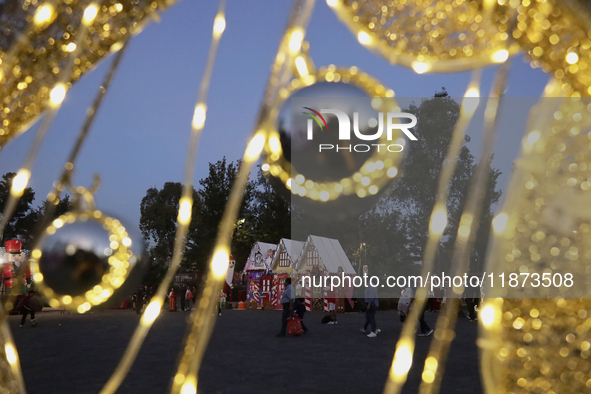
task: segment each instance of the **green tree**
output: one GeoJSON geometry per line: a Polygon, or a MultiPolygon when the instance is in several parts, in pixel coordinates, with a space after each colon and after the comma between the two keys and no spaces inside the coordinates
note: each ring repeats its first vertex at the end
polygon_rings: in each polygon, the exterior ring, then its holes
{"type": "MultiPolygon", "coordinates": [[[[29,221],[27,217],[32,211],[31,206],[35,196],[34,190],[30,187],[26,187],[18,202],[14,213],[8,222],[1,239],[3,245],[6,240],[17,238],[21,239],[22,228],[27,225],[29,221]]],[[[16,173],[9,172],[9,173],[4,174],[0,180],[0,218],[1,218],[9,198],[13,179],[16,175],[16,173]]]]}
{"type": "MultiPolygon", "coordinates": [[[[430,216],[437,198],[438,183],[455,126],[459,117],[460,107],[459,103],[449,97],[445,91],[436,93],[434,98],[424,100],[418,105],[413,104],[403,111],[413,114],[417,117],[417,124],[412,132],[419,139],[406,145],[409,150],[403,159],[403,172],[400,177],[390,188],[380,202],[382,213],[387,206],[391,211],[398,211],[399,215],[396,220],[403,222],[398,229],[406,233],[401,244],[395,247],[406,251],[405,261],[392,260],[392,263],[399,265],[409,264],[414,265],[422,260],[424,247],[427,241],[430,216]]],[[[475,159],[466,144],[471,140],[466,136],[457,161],[456,167],[449,186],[447,207],[448,215],[448,225],[442,237],[442,246],[439,256],[439,264],[448,265],[460,220],[468,195],[468,189],[473,177],[475,166],[475,159]]],[[[496,188],[496,181],[501,172],[492,168],[489,161],[489,180],[483,204],[483,214],[477,238],[473,259],[483,260],[492,212],[491,206],[497,202],[501,194],[496,188]]]]}
{"type": "Polygon", "coordinates": [[[254,219],[253,228],[254,236],[255,240],[265,242],[277,244],[281,238],[291,238],[291,205],[289,199],[284,191],[280,189],[267,177],[263,175],[262,171],[259,171],[254,184],[255,187],[253,192],[254,196],[252,206],[254,219]]]}
{"type": "MultiPolygon", "coordinates": [[[[149,250],[149,256],[155,272],[162,272],[162,268],[167,266],[170,262],[173,254],[177,225],[177,219],[182,188],[181,183],[166,182],[162,189],[152,188],[148,189],[145,196],[142,200],[140,207],[141,214],[140,221],[140,230],[149,250]]],[[[191,233],[198,227],[200,199],[198,195],[195,191],[193,194],[193,200],[192,220],[190,228],[191,233]]],[[[194,249],[194,239],[188,236],[186,250],[194,249]]],[[[183,264],[191,268],[190,257],[187,252],[183,264]]]]}
{"type": "Polygon", "coordinates": [[[27,249],[31,249],[36,238],[41,232],[46,225],[61,215],[62,215],[71,210],[73,205],[69,195],[65,193],[65,196],[60,199],[57,205],[54,209],[51,217],[45,218],[49,201],[45,200],[40,206],[35,209],[30,211],[23,219],[19,229],[21,238],[23,243],[23,248],[27,249]],[[41,222],[45,219],[45,224],[41,222]]]}
{"type": "MultiPolygon", "coordinates": [[[[199,181],[200,187],[198,194],[201,200],[200,213],[200,225],[196,234],[191,234],[191,238],[197,239],[196,248],[191,252],[199,268],[205,268],[213,252],[218,231],[229,197],[231,189],[237,177],[242,164],[240,160],[228,163],[225,157],[215,163],[209,163],[209,175],[199,181]]],[[[245,189],[238,215],[237,228],[233,235],[231,246],[231,251],[236,261],[236,270],[241,269],[245,263],[253,243],[255,241],[252,229],[254,218],[252,206],[255,184],[250,180],[245,189]]]]}

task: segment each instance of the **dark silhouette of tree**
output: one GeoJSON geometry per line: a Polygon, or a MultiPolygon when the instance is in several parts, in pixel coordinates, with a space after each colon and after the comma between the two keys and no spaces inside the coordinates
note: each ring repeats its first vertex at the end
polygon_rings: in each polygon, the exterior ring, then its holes
{"type": "MultiPolygon", "coordinates": [[[[17,238],[22,240],[22,229],[27,225],[30,220],[26,218],[33,210],[31,206],[35,196],[35,193],[31,187],[26,187],[18,202],[14,213],[8,222],[1,239],[3,247],[5,241],[10,239],[17,238]]],[[[0,216],[1,218],[10,195],[10,191],[13,179],[16,175],[16,173],[9,172],[9,173],[4,174],[0,180],[0,216]]]]}
{"type": "Polygon", "coordinates": [[[290,238],[291,230],[291,205],[287,194],[282,190],[278,190],[278,184],[274,183],[259,170],[257,178],[254,182],[255,187],[253,192],[254,196],[252,206],[254,221],[252,230],[254,234],[254,238],[258,241],[278,244],[281,238],[290,238]]]}
{"type": "MultiPolygon", "coordinates": [[[[240,160],[228,163],[225,157],[215,163],[209,163],[209,175],[199,181],[200,188],[198,192],[201,200],[200,215],[201,220],[196,237],[198,248],[192,252],[198,267],[206,268],[214,248],[219,226],[228,201],[231,189],[237,177],[242,162],[240,160]]],[[[252,210],[252,202],[254,195],[254,182],[247,182],[237,219],[236,228],[232,238],[231,251],[236,261],[236,270],[242,269],[255,239],[251,230],[253,225],[254,216],[252,210]]]]}
{"type": "MultiPolygon", "coordinates": [[[[145,196],[142,200],[140,208],[141,213],[140,222],[140,230],[149,249],[149,256],[153,265],[166,267],[170,262],[173,254],[177,225],[177,219],[179,207],[179,201],[183,186],[179,183],[167,182],[162,189],[152,188],[148,189],[145,196]]],[[[198,195],[195,191],[193,194],[193,208],[192,212],[193,218],[189,231],[193,231],[198,227],[200,199],[198,195]]],[[[194,240],[188,236],[186,250],[192,249],[194,240]]],[[[186,254],[184,263],[188,262],[186,254]]]]}
{"type": "MultiPolygon", "coordinates": [[[[429,219],[437,197],[438,183],[455,125],[459,117],[460,104],[448,96],[444,88],[431,99],[424,100],[418,105],[411,105],[403,111],[416,115],[418,122],[412,132],[419,139],[406,145],[409,150],[404,158],[402,166],[403,174],[393,185],[384,197],[381,203],[400,213],[398,220],[404,221],[405,225],[400,227],[406,232],[406,241],[404,246],[408,252],[409,262],[413,264],[421,261],[428,234],[429,219]]],[[[448,265],[460,220],[468,195],[468,188],[472,180],[475,168],[475,159],[465,144],[471,140],[466,136],[458,158],[456,167],[449,186],[447,207],[448,215],[448,225],[442,239],[442,247],[439,257],[439,264],[448,265]]],[[[492,168],[489,161],[489,180],[483,205],[483,214],[478,233],[473,259],[481,261],[484,257],[489,227],[492,216],[491,206],[499,200],[502,191],[496,189],[496,181],[501,172],[492,168]]]]}

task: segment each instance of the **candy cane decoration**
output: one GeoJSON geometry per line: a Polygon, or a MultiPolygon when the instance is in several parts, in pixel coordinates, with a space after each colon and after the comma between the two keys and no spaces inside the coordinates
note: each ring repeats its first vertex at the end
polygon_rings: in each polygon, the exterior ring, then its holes
{"type": "Polygon", "coordinates": [[[304,295],[305,299],[305,303],[306,311],[310,312],[311,310],[312,312],[312,292],[310,286],[305,286],[307,287],[303,287],[304,295]]]}
{"type": "Polygon", "coordinates": [[[323,289],[323,312],[329,312],[328,304],[327,293],[327,289],[325,286],[323,289]]]}
{"type": "Polygon", "coordinates": [[[278,281],[277,277],[274,277],[273,283],[272,296],[272,305],[274,309],[278,304],[278,300],[279,296],[277,289],[278,291],[278,281]]]}
{"type": "Polygon", "coordinates": [[[259,283],[255,282],[254,286],[253,297],[254,301],[257,303],[258,306],[259,302],[259,283]]]}

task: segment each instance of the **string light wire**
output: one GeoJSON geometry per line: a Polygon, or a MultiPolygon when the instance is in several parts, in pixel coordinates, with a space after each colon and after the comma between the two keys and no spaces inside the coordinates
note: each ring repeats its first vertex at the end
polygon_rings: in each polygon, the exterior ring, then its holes
{"type": "MultiPolygon", "coordinates": [[[[465,93],[458,121],[454,129],[448,150],[439,179],[437,197],[431,216],[429,234],[423,258],[422,276],[424,280],[432,269],[435,255],[439,246],[440,239],[447,225],[447,211],[445,207],[448,197],[448,188],[454,172],[464,139],[465,133],[479,102],[479,83],[481,75],[480,68],[474,72],[470,83],[465,93]]],[[[397,345],[389,375],[384,391],[387,394],[399,393],[406,380],[407,375],[412,365],[412,355],[414,351],[414,339],[418,318],[426,301],[427,287],[417,287],[414,304],[404,325],[402,333],[397,345]]]]}
{"type": "Polygon", "coordinates": [[[210,266],[201,297],[196,303],[197,307],[190,317],[191,325],[172,386],[171,394],[197,393],[198,372],[217,316],[214,312],[218,292],[222,289],[229,260],[230,243],[244,191],[252,165],[257,161],[268,139],[270,125],[264,121],[269,118],[269,113],[273,108],[281,87],[285,85],[292,75],[294,58],[299,54],[307,25],[311,16],[315,0],[296,0],[291,11],[287,28],[279,48],[255,128],[244,155],[244,160],[230,193],[229,199],[220,226],[210,266]]]}
{"type": "MultiPolygon", "coordinates": [[[[464,211],[461,216],[458,232],[455,244],[451,270],[456,275],[460,275],[468,270],[472,249],[475,241],[482,210],[482,203],[485,196],[486,187],[489,177],[489,171],[495,139],[496,121],[499,115],[498,108],[501,93],[506,85],[509,63],[505,62],[500,66],[490,92],[485,111],[485,116],[483,130],[483,139],[480,159],[473,174],[464,211]]],[[[424,365],[419,393],[424,394],[438,393],[451,342],[454,338],[454,330],[460,302],[459,297],[464,289],[452,288],[447,291],[458,292],[452,297],[448,297],[448,303],[443,314],[437,320],[433,341],[430,345],[430,349],[424,365]]]]}
{"type": "Polygon", "coordinates": [[[185,169],[185,177],[179,207],[178,224],[175,239],[173,255],[171,263],[155,294],[150,301],[131,339],[123,356],[115,370],[99,394],[113,394],[118,388],[133,364],[144,340],[161,309],[169,286],[182,260],[186,242],[186,238],[191,221],[194,171],[199,141],[205,122],[207,106],[207,96],[210,82],[213,71],[218,45],[226,25],[225,16],[225,10],[226,0],[221,0],[214,23],[211,43],[204,73],[201,79],[197,102],[195,107],[187,153],[185,169]]]}

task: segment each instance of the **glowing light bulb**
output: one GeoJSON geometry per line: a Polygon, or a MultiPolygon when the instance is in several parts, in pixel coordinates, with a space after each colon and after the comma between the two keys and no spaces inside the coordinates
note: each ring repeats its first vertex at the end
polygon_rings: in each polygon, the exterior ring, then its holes
{"type": "Polygon", "coordinates": [[[63,101],[66,95],[67,89],[66,90],[66,85],[62,83],[59,83],[51,90],[50,95],[50,104],[54,107],[56,107],[60,105],[63,101]]]}
{"type": "Polygon", "coordinates": [[[304,35],[302,29],[297,29],[292,32],[292,33],[290,37],[289,44],[289,49],[292,54],[299,52],[303,39],[304,35]]]}
{"type": "Polygon", "coordinates": [[[143,315],[141,320],[142,324],[147,325],[153,323],[159,314],[161,310],[162,306],[162,302],[159,300],[155,300],[151,302],[150,302],[143,315]]]}
{"type": "Polygon", "coordinates": [[[296,68],[301,77],[305,77],[309,75],[309,73],[307,65],[305,60],[302,56],[298,56],[297,58],[296,56],[295,62],[296,68]]]}
{"type": "Polygon", "coordinates": [[[193,128],[198,129],[199,129],[203,128],[206,118],[206,111],[207,109],[205,104],[201,103],[195,107],[195,109],[192,124],[193,128]]]}
{"type": "Polygon", "coordinates": [[[371,38],[367,32],[362,31],[360,32],[359,32],[357,36],[358,40],[361,44],[366,45],[371,43],[371,38]]]}
{"type": "Polygon", "coordinates": [[[213,30],[214,34],[215,35],[220,36],[224,31],[226,26],[226,22],[224,17],[223,15],[219,15],[215,18],[213,30]]]}
{"type": "Polygon", "coordinates": [[[413,357],[413,350],[411,344],[407,341],[403,341],[398,347],[395,353],[394,359],[390,373],[393,380],[398,381],[398,382],[403,381],[406,375],[410,369],[412,365],[413,357]]]}
{"type": "Polygon", "coordinates": [[[76,48],[77,47],[75,43],[69,43],[66,47],[66,49],[65,47],[66,52],[73,52],[76,48]]]}
{"type": "Polygon", "coordinates": [[[484,326],[488,328],[488,327],[492,326],[495,321],[495,309],[492,305],[488,305],[484,307],[480,313],[481,315],[481,320],[484,326]]]}
{"type": "Polygon", "coordinates": [[[479,105],[480,97],[479,99],[480,93],[478,87],[470,87],[466,92],[462,104],[461,110],[466,114],[473,114],[478,106],[479,105]]]}
{"type": "Polygon", "coordinates": [[[265,137],[263,133],[259,132],[253,137],[249,143],[244,156],[245,161],[250,162],[255,161],[259,156],[264,146],[265,142],[265,137]]]}
{"type": "Polygon", "coordinates": [[[34,17],[34,23],[37,25],[41,25],[47,22],[53,17],[54,13],[54,7],[49,4],[45,4],[40,7],[37,10],[34,17]]]}
{"type": "Polygon", "coordinates": [[[422,74],[428,71],[430,67],[429,66],[427,63],[421,62],[413,62],[412,65],[413,70],[418,74],[422,74]]]}
{"type": "Polygon", "coordinates": [[[447,225],[447,212],[445,207],[442,203],[438,203],[435,207],[431,217],[430,224],[430,230],[434,235],[438,235],[442,234],[445,229],[447,225]]]}
{"type": "Polygon", "coordinates": [[[189,223],[190,223],[191,218],[192,214],[192,200],[189,198],[184,197],[180,199],[179,207],[178,222],[181,224],[185,225],[189,223]]]}
{"type": "Polygon", "coordinates": [[[578,63],[579,57],[576,53],[572,52],[571,52],[567,54],[566,59],[567,63],[572,64],[578,63]]]}
{"type": "Polygon", "coordinates": [[[93,22],[97,15],[99,10],[99,6],[97,4],[93,3],[86,7],[86,8],[84,12],[82,21],[84,25],[89,25],[93,22]]]}
{"type": "Polygon", "coordinates": [[[27,185],[30,177],[30,172],[25,169],[21,169],[13,179],[11,189],[11,194],[16,197],[20,197],[27,185]]]}
{"type": "Polygon", "coordinates": [[[272,135],[269,139],[269,145],[271,149],[272,153],[281,154],[282,150],[280,141],[278,137],[276,135],[272,135]]]}
{"type": "Polygon", "coordinates": [[[212,267],[212,271],[215,276],[219,278],[225,275],[229,262],[229,253],[224,249],[219,248],[215,253],[211,263],[212,267]]]}
{"type": "Polygon", "coordinates": [[[501,233],[506,229],[506,227],[509,219],[507,214],[505,213],[501,213],[495,217],[492,222],[493,228],[496,234],[501,233]]]}
{"type": "Polygon", "coordinates": [[[5,347],[5,353],[7,361],[11,364],[15,364],[17,362],[17,358],[16,351],[13,345],[11,344],[6,344],[5,347]]]}
{"type": "Polygon", "coordinates": [[[509,55],[509,53],[508,51],[503,49],[504,50],[500,50],[494,53],[491,58],[493,62],[499,63],[503,63],[504,62],[508,59],[509,55]]]}

